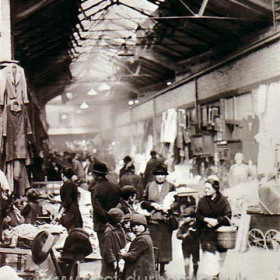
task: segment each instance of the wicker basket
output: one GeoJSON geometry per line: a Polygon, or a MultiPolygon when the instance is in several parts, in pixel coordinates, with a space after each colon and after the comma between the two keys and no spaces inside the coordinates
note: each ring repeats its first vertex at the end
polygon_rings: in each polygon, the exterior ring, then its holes
{"type": "Polygon", "coordinates": [[[235,248],[236,238],[237,228],[232,226],[222,226],[217,229],[217,245],[222,248],[225,249],[231,249],[235,248]]]}

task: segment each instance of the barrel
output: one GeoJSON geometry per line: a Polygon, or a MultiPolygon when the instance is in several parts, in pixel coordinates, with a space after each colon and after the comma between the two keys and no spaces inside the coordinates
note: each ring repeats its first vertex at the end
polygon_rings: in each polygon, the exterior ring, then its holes
{"type": "Polygon", "coordinates": [[[231,249],[235,248],[237,227],[232,226],[222,226],[217,229],[217,245],[222,248],[225,249],[231,249]]]}

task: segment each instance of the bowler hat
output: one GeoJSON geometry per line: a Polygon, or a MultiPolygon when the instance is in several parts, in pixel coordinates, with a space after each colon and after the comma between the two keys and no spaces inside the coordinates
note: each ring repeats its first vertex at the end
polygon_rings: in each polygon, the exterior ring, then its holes
{"type": "Polygon", "coordinates": [[[145,216],[140,214],[133,214],[131,218],[131,224],[135,224],[147,226],[147,221],[145,216]]]}
{"type": "Polygon", "coordinates": [[[41,231],[41,232],[37,234],[32,242],[31,246],[32,258],[34,262],[34,263],[38,265],[42,263],[46,260],[51,249],[54,244],[54,236],[50,233],[46,231],[41,231]]]}
{"type": "Polygon", "coordinates": [[[132,161],[132,158],[129,156],[125,156],[123,159],[124,163],[127,163],[132,161]]]}
{"type": "Polygon", "coordinates": [[[97,174],[106,175],[109,173],[108,167],[107,166],[104,162],[96,161],[95,160],[93,167],[93,172],[97,174]]]}
{"type": "Polygon", "coordinates": [[[167,170],[167,165],[163,163],[158,163],[155,168],[153,172],[154,175],[169,175],[168,171],[167,170]]]}
{"type": "Polygon", "coordinates": [[[66,239],[63,249],[62,255],[61,255],[63,259],[73,260],[77,261],[81,261],[87,256],[93,252],[92,247],[89,239],[89,235],[86,231],[81,228],[74,228],[69,231],[69,235],[66,239]]]}
{"type": "Polygon", "coordinates": [[[114,223],[118,223],[123,219],[124,215],[123,211],[121,209],[117,208],[111,208],[108,212],[110,219],[110,221],[114,223]]]}

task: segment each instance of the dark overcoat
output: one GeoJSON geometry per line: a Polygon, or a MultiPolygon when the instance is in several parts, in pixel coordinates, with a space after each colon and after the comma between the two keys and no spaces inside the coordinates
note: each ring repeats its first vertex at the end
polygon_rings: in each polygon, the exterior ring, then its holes
{"type": "Polygon", "coordinates": [[[92,189],[91,194],[93,209],[93,213],[94,231],[99,232],[104,232],[106,225],[109,221],[108,216],[108,211],[112,208],[116,207],[119,201],[120,197],[120,189],[118,185],[110,182],[105,178],[101,178],[101,179],[97,181],[92,189]]]}
{"type": "Polygon", "coordinates": [[[114,262],[118,261],[119,259],[119,255],[118,255],[121,249],[124,248],[126,242],[126,238],[124,230],[122,229],[120,225],[117,225],[107,224],[107,226],[104,233],[105,238],[104,247],[103,266],[102,273],[101,277],[114,277],[115,275],[114,262]]]}
{"type": "Polygon", "coordinates": [[[203,251],[208,251],[213,253],[216,251],[222,252],[225,251],[223,248],[219,248],[217,244],[217,235],[216,231],[219,226],[226,225],[230,225],[229,221],[232,213],[230,205],[228,201],[222,194],[218,192],[216,197],[212,201],[211,197],[205,196],[200,199],[198,204],[197,211],[197,222],[199,229],[200,233],[200,237],[201,247],[203,251]],[[213,218],[217,219],[218,223],[217,227],[209,228],[206,222],[203,220],[205,217],[209,218],[213,218]]]}
{"type": "Polygon", "coordinates": [[[146,231],[139,235],[133,240],[131,244],[128,252],[123,257],[125,261],[124,274],[124,279],[135,280],[152,280],[155,276],[155,262],[153,250],[153,244],[150,236],[148,231],[146,231]]]}
{"type": "Polygon", "coordinates": [[[125,172],[120,179],[119,185],[121,186],[119,187],[123,187],[127,185],[131,185],[135,187],[137,191],[137,199],[139,200],[142,198],[143,194],[143,189],[142,180],[140,176],[131,172],[125,172]]]}
{"type": "Polygon", "coordinates": [[[117,208],[118,208],[123,211],[124,214],[132,214],[136,213],[132,205],[128,203],[124,200],[121,197],[120,201],[116,207],[117,208]]]}
{"type": "Polygon", "coordinates": [[[146,167],[144,173],[143,184],[144,190],[145,190],[148,183],[153,181],[154,177],[153,173],[157,164],[161,162],[156,158],[158,157],[151,157],[151,159],[147,162],[146,167]]]}

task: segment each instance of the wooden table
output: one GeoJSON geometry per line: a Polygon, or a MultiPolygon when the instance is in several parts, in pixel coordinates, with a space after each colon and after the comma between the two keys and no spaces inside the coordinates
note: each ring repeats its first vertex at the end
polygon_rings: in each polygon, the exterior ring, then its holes
{"type": "Polygon", "coordinates": [[[27,255],[31,253],[31,251],[30,249],[12,248],[8,248],[0,247],[0,254],[2,258],[1,259],[1,266],[4,266],[6,263],[6,255],[8,254],[12,254],[17,255],[17,270],[21,271],[22,256],[27,255]]]}

